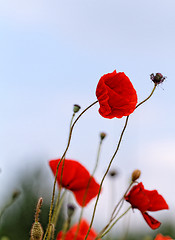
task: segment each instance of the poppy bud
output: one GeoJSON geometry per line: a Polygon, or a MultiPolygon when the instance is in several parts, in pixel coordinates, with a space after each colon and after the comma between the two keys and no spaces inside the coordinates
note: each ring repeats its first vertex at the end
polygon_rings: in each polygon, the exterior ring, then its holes
{"type": "Polygon", "coordinates": [[[75,104],[74,104],[73,108],[73,112],[76,113],[80,110],[81,107],[79,105],[75,104]]]}
{"type": "Polygon", "coordinates": [[[165,78],[161,73],[156,73],[156,75],[153,74],[153,72],[150,76],[150,79],[157,85],[161,83],[165,80],[166,76],[165,78]]]}
{"type": "Polygon", "coordinates": [[[22,193],[18,190],[14,191],[12,195],[12,199],[15,200],[17,197],[18,199],[18,196],[22,193]]]}
{"type": "Polygon", "coordinates": [[[72,204],[68,204],[67,206],[67,210],[68,218],[71,218],[73,215],[76,207],[72,204]]]}
{"type": "Polygon", "coordinates": [[[137,169],[133,171],[132,176],[132,180],[133,182],[137,180],[140,176],[141,175],[141,171],[137,169]]]}
{"type": "Polygon", "coordinates": [[[33,226],[32,224],[31,235],[31,240],[42,240],[43,234],[43,230],[41,224],[38,222],[34,222],[33,226]]]}
{"type": "Polygon", "coordinates": [[[102,140],[106,137],[106,133],[102,132],[100,134],[101,141],[102,140]]]}
{"type": "Polygon", "coordinates": [[[118,171],[114,170],[110,170],[109,172],[109,176],[112,177],[116,177],[118,175],[118,171]]]}

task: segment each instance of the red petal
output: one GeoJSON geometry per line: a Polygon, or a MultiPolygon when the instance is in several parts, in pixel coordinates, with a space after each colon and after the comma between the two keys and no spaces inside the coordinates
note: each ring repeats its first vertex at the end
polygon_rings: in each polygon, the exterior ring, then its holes
{"type": "Polygon", "coordinates": [[[157,191],[158,190],[148,191],[150,190],[145,190],[146,193],[150,200],[150,205],[148,209],[146,210],[151,211],[156,211],[165,209],[169,209],[169,208],[165,200],[157,191]]]}
{"type": "Polygon", "coordinates": [[[144,218],[147,223],[153,230],[159,228],[159,227],[161,224],[161,223],[152,217],[146,212],[143,213],[141,212],[144,218]]]}
{"type": "Polygon", "coordinates": [[[96,95],[98,99],[100,106],[99,112],[103,117],[108,118],[113,118],[115,117],[120,118],[124,116],[126,116],[132,113],[135,109],[137,102],[137,95],[135,89],[134,89],[132,84],[127,76],[122,72],[117,73],[116,70],[114,72],[103,75],[100,79],[97,86],[96,91],[96,95]]]}
{"type": "Polygon", "coordinates": [[[73,191],[73,192],[77,201],[78,202],[80,206],[86,206],[92,198],[93,199],[96,195],[97,197],[97,195],[99,191],[99,184],[93,179],[95,178],[92,178],[88,188],[88,192],[86,189],[87,188],[81,189],[83,190],[73,191]],[[84,201],[84,196],[86,193],[86,197],[84,201]]]}
{"type": "Polygon", "coordinates": [[[145,195],[145,191],[144,187],[142,183],[140,183],[136,185],[132,187],[132,188],[125,198],[125,200],[129,202],[132,206],[133,208],[137,208],[138,209],[142,212],[148,211],[147,210],[149,206],[150,202],[150,201],[146,194],[145,195]]]}
{"type": "MultiPolygon", "coordinates": [[[[77,200],[80,205],[83,206],[83,202],[84,196],[88,183],[90,179],[90,175],[86,168],[78,162],[77,161],[65,159],[64,164],[64,166],[62,178],[62,186],[67,189],[71,190],[74,193],[77,200]]],[[[94,178],[92,178],[89,187],[86,198],[85,205],[86,206],[88,202],[98,194],[100,185],[96,182],[94,178]]],[[[61,159],[56,159],[58,160],[53,160],[49,161],[49,164],[55,176],[57,166],[60,160],[61,159]]],[[[61,163],[60,163],[58,172],[57,179],[58,184],[60,184],[61,173],[63,164],[63,159],[61,163]]]]}
{"type": "Polygon", "coordinates": [[[173,240],[171,237],[167,236],[163,236],[162,234],[158,234],[154,240],[173,240]]]}
{"type": "MultiPolygon", "coordinates": [[[[76,224],[70,228],[70,229],[66,234],[65,240],[73,240],[75,236],[75,234],[78,234],[77,235],[76,240],[84,240],[85,237],[88,231],[89,227],[89,225],[86,220],[82,219],[80,223],[79,229],[78,233],[76,233],[77,230],[78,224],[76,224]]],[[[91,228],[91,229],[88,236],[87,240],[94,240],[97,236],[97,235],[93,228],[91,228]]],[[[59,232],[57,236],[57,240],[61,240],[62,234],[62,232],[59,232]]]]}

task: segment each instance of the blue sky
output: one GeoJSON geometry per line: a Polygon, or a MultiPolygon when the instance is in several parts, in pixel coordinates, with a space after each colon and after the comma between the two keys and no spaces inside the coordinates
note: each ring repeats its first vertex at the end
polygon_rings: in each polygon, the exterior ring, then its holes
{"type": "MultiPolygon", "coordinates": [[[[84,108],[96,100],[95,91],[99,78],[104,74],[115,70],[125,72],[131,80],[138,94],[139,102],[147,97],[152,89],[153,85],[149,78],[150,73],[160,72],[167,77],[166,81],[158,87],[151,100],[137,110],[132,116],[118,156],[113,166],[118,166],[121,170],[124,182],[135,168],[140,168],[142,172],[142,180],[149,189],[157,188],[168,200],[173,210],[175,190],[169,187],[174,179],[175,132],[174,125],[175,116],[174,111],[174,89],[175,31],[174,0],[121,1],[87,0],[42,1],[2,0],[0,4],[0,107],[1,111],[0,126],[1,138],[0,143],[1,147],[0,160],[3,181],[10,187],[19,170],[34,164],[32,159],[36,156],[43,158],[42,163],[46,165],[48,160],[59,157],[64,150],[67,139],[68,128],[74,102],[80,105],[84,108]]],[[[73,135],[72,144],[67,156],[80,161],[90,170],[92,170],[96,155],[99,133],[104,130],[108,135],[105,141],[98,174],[102,174],[113,152],[125,119],[119,120],[115,119],[111,120],[103,119],[98,113],[98,106],[94,106],[81,120],[78,124],[73,135]]]]}

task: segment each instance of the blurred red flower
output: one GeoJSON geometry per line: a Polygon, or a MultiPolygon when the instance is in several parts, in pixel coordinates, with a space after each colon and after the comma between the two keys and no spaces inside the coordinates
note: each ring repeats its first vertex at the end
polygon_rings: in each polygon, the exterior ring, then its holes
{"type": "MultiPolygon", "coordinates": [[[[89,201],[93,198],[98,194],[100,185],[95,181],[94,177],[90,180],[90,175],[86,168],[78,162],[77,161],[65,159],[63,171],[61,186],[65,188],[72,191],[74,194],[77,201],[81,206],[85,206],[89,203],[89,201]],[[83,205],[83,201],[85,193],[86,193],[86,197],[85,201],[83,205]],[[88,191],[86,190],[89,181],[90,181],[88,191]]],[[[51,168],[54,175],[56,174],[56,172],[57,166],[60,160],[61,159],[56,159],[58,160],[53,160],[49,161],[49,164],[51,168]]],[[[57,183],[60,185],[61,172],[62,170],[63,161],[62,160],[58,168],[57,183]]]]}
{"type": "MultiPolygon", "coordinates": [[[[76,239],[74,240],[84,240],[85,237],[87,233],[89,228],[89,224],[85,221],[87,220],[82,219],[80,223],[79,228],[76,239]]],[[[70,228],[67,232],[64,239],[67,240],[73,240],[75,236],[77,230],[78,224],[76,224],[70,228]]],[[[97,235],[93,228],[92,227],[87,238],[87,240],[96,240],[94,239],[98,236],[97,235]]],[[[62,238],[62,236],[63,232],[61,232],[63,231],[59,232],[57,236],[57,240],[61,240],[62,238]]]]}
{"type": "Polygon", "coordinates": [[[100,105],[99,112],[101,116],[111,119],[115,117],[119,118],[130,115],[135,109],[137,102],[137,95],[135,90],[130,80],[125,74],[126,73],[122,72],[117,73],[115,69],[112,73],[109,73],[102,76],[99,81],[96,90],[96,95],[100,105]]]}
{"type": "Polygon", "coordinates": [[[138,183],[140,184],[135,185],[125,197],[125,200],[129,202],[132,206],[132,208],[137,208],[142,214],[145,220],[149,226],[153,229],[155,229],[159,227],[161,223],[149,215],[146,211],[157,211],[169,208],[166,202],[162,196],[155,190],[150,191],[145,189],[142,183],[138,183]]]}
{"type": "Polygon", "coordinates": [[[164,236],[161,234],[157,234],[156,238],[153,240],[174,240],[172,238],[168,236],[164,236]]]}

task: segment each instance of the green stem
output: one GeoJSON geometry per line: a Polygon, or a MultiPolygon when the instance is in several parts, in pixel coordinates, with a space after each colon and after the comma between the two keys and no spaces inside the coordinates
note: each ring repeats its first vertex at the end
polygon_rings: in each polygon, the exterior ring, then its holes
{"type": "Polygon", "coordinates": [[[70,143],[72,135],[73,130],[75,125],[81,116],[90,108],[98,102],[98,100],[96,101],[90,105],[83,111],[82,111],[73,123],[70,129],[68,141],[66,148],[57,166],[54,182],[53,188],[52,197],[50,208],[49,215],[49,221],[47,229],[43,239],[44,240],[46,239],[46,236],[48,232],[49,227],[51,223],[51,219],[52,215],[53,206],[55,194],[56,182],[58,173],[58,169],[61,162],[65,156],[67,152],[70,145],[70,143]]]}
{"type": "MultiPolygon", "coordinates": [[[[103,182],[109,170],[114,158],[115,158],[116,155],[119,149],[121,141],[127,125],[128,121],[130,115],[129,114],[126,118],[125,124],[121,134],[120,137],[119,142],[118,142],[116,150],[113,155],[110,161],[107,169],[102,179],[100,184],[100,188],[97,196],[94,208],[91,220],[89,228],[84,240],[86,240],[92,227],[92,226],[94,219],[97,206],[98,201],[103,182]]],[[[155,84],[153,89],[151,93],[146,99],[139,103],[136,107],[137,108],[145,102],[150,99],[150,98],[153,94],[156,88],[157,84],[155,84]]]]}
{"type": "Polygon", "coordinates": [[[86,240],[88,236],[92,226],[94,219],[97,206],[97,205],[99,198],[102,186],[103,183],[105,178],[108,173],[112,163],[119,149],[122,139],[124,133],[128,122],[129,116],[127,116],[126,119],[125,124],[123,128],[122,132],[120,136],[119,141],[117,145],[116,151],[114,153],[111,159],[107,169],[101,181],[99,190],[96,200],[94,208],[93,213],[90,224],[88,231],[84,240],[86,240]]]}
{"type": "Polygon", "coordinates": [[[157,84],[155,83],[154,87],[151,93],[146,99],[139,103],[136,107],[137,108],[141,105],[148,100],[149,100],[149,99],[153,94],[156,88],[157,84]]]}
{"type": "Polygon", "coordinates": [[[81,209],[79,220],[75,235],[73,240],[75,240],[77,236],[79,229],[80,224],[83,214],[85,203],[85,199],[86,201],[87,194],[90,184],[91,181],[94,175],[98,165],[99,159],[101,149],[102,141],[103,141],[101,138],[99,145],[97,154],[96,163],[93,171],[88,182],[87,187],[85,193],[83,197],[83,202],[82,206],[83,205],[81,209]]]}
{"type": "Polygon", "coordinates": [[[112,213],[109,223],[100,231],[99,235],[100,235],[108,228],[112,221],[116,218],[122,207],[124,202],[124,198],[127,193],[134,182],[131,182],[129,186],[120,200],[115,207],[112,213]],[[116,211],[119,206],[119,208],[117,212],[116,211]]]}
{"type": "Polygon", "coordinates": [[[97,236],[95,240],[96,240],[105,236],[112,228],[118,221],[119,220],[133,207],[130,206],[121,216],[117,218],[114,222],[104,233],[99,236],[97,236]]]}
{"type": "Polygon", "coordinates": [[[61,198],[58,196],[56,202],[54,212],[52,217],[52,221],[51,221],[54,225],[55,227],[56,225],[56,224],[61,208],[61,207],[63,203],[64,198],[66,193],[66,190],[65,190],[62,195],[61,198]]]}

